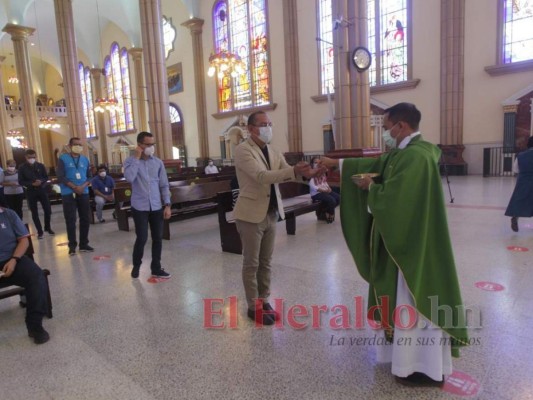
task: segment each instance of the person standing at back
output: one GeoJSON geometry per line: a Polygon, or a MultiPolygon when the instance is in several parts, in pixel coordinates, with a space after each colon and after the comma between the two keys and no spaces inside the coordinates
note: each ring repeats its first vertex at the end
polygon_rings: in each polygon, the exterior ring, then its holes
{"type": "Polygon", "coordinates": [[[145,246],[148,236],[148,225],[150,227],[152,242],[151,276],[157,278],[167,279],[172,276],[161,267],[163,224],[163,219],[169,219],[171,214],[170,203],[170,194],[168,178],[163,162],[158,158],[154,156],[155,150],[155,140],[152,134],[148,132],[140,132],[137,137],[137,147],[134,155],[126,159],[124,165],[124,175],[126,180],[132,184],[131,209],[135,225],[136,240],[133,251],[133,267],[131,273],[132,278],[138,278],[145,246]]]}
{"type": "Polygon", "coordinates": [[[21,220],[23,219],[23,207],[24,191],[23,187],[19,184],[18,177],[18,172],[16,168],[16,164],[15,160],[11,159],[7,161],[7,168],[4,172],[3,179],[0,179],[0,183],[4,184],[4,195],[7,206],[11,209],[15,211],[21,220]]]}
{"type": "Polygon", "coordinates": [[[76,239],[76,212],[78,213],[79,219],[79,252],[91,252],[95,250],[89,244],[89,240],[88,236],[89,232],[90,219],[89,214],[90,210],[89,195],[88,187],[91,181],[90,165],[88,158],[81,154],[83,150],[81,139],[74,137],[69,140],[70,153],[62,154],[59,158],[57,172],[57,176],[60,183],[63,209],[64,216],[66,224],[68,240],[69,256],[75,256],[78,243],[76,239]]]}
{"type": "Polygon", "coordinates": [[[32,219],[37,230],[38,239],[43,239],[43,229],[39,218],[38,207],[38,202],[40,202],[44,212],[44,230],[51,235],[56,234],[51,228],[51,208],[47,190],[48,182],[48,176],[44,165],[36,160],[36,152],[32,149],[27,149],[25,155],[26,161],[19,169],[19,182],[26,190],[26,195],[29,207],[32,215],[32,219]]]}

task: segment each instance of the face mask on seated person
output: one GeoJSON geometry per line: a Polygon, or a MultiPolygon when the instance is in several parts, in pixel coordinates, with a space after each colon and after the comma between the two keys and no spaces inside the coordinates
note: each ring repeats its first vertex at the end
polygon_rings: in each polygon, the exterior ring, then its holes
{"type": "Polygon", "coordinates": [[[103,171],[99,173],[99,176],[103,178],[107,177],[106,176],[106,172],[104,171],[103,171]]]}

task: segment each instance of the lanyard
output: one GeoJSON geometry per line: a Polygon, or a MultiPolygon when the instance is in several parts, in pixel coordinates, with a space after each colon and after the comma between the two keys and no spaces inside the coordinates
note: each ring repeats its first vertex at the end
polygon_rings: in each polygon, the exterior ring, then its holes
{"type": "Polygon", "coordinates": [[[76,160],[71,154],[71,157],[75,165],[77,171],[79,172],[79,169],[78,168],[81,157],[82,156],[78,156],[77,158],[77,162],[76,160]]]}

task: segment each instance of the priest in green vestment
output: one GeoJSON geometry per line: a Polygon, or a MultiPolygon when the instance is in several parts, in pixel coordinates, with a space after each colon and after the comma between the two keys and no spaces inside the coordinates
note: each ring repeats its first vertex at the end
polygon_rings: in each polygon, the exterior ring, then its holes
{"type": "Polygon", "coordinates": [[[393,353],[386,361],[392,361],[392,372],[401,383],[425,385],[429,383],[442,384],[443,376],[451,373],[451,354],[458,357],[458,348],[468,343],[465,317],[449,234],[439,167],[440,150],[434,145],[423,140],[418,129],[422,114],[412,103],[399,103],[385,111],[383,140],[390,150],[379,158],[358,158],[338,160],[323,157],[320,162],[327,167],[339,166],[341,170],[341,222],[344,236],[360,274],[369,284],[368,308],[370,320],[374,320],[384,331],[393,353]],[[409,330],[410,321],[399,320],[395,308],[406,304],[416,311],[417,324],[409,330]],[[417,342],[409,346],[395,346],[395,341],[406,336],[417,342]],[[376,178],[365,176],[355,184],[352,180],[352,174],[378,173],[376,178]]]}

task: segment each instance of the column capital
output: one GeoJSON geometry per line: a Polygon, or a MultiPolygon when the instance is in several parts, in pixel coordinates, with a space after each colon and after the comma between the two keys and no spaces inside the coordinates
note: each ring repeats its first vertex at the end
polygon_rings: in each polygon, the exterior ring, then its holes
{"type": "Polygon", "coordinates": [[[35,28],[20,26],[22,25],[17,25],[9,23],[5,25],[5,27],[1,30],[11,35],[13,41],[18,40],[22,40],[27,41],[28,37],[34,34],[35,28]]]}
{"type": "Polygon", "coordinates": [[[193,17],[181,24],[181,26],[183,26],[189,28],[191,32],[191,34],[194,33],[198,34],[202,33],[202,29],[204,22],[204,20],[199,18],[193,17]]]}
{"type": "Polygon", "coordinates": [[[95,77],[100,77],[103,73],[103,69],[99,68],[91,68],[90,70],[91,76],[95,77]]]}
{"type": "Polygon", "coordinates": [[[139,47],[134,47],[129,49],[128,48],[128,53],[131,55],[134,60],[138,60],[142,59],[143,49],[139,47]]]}

